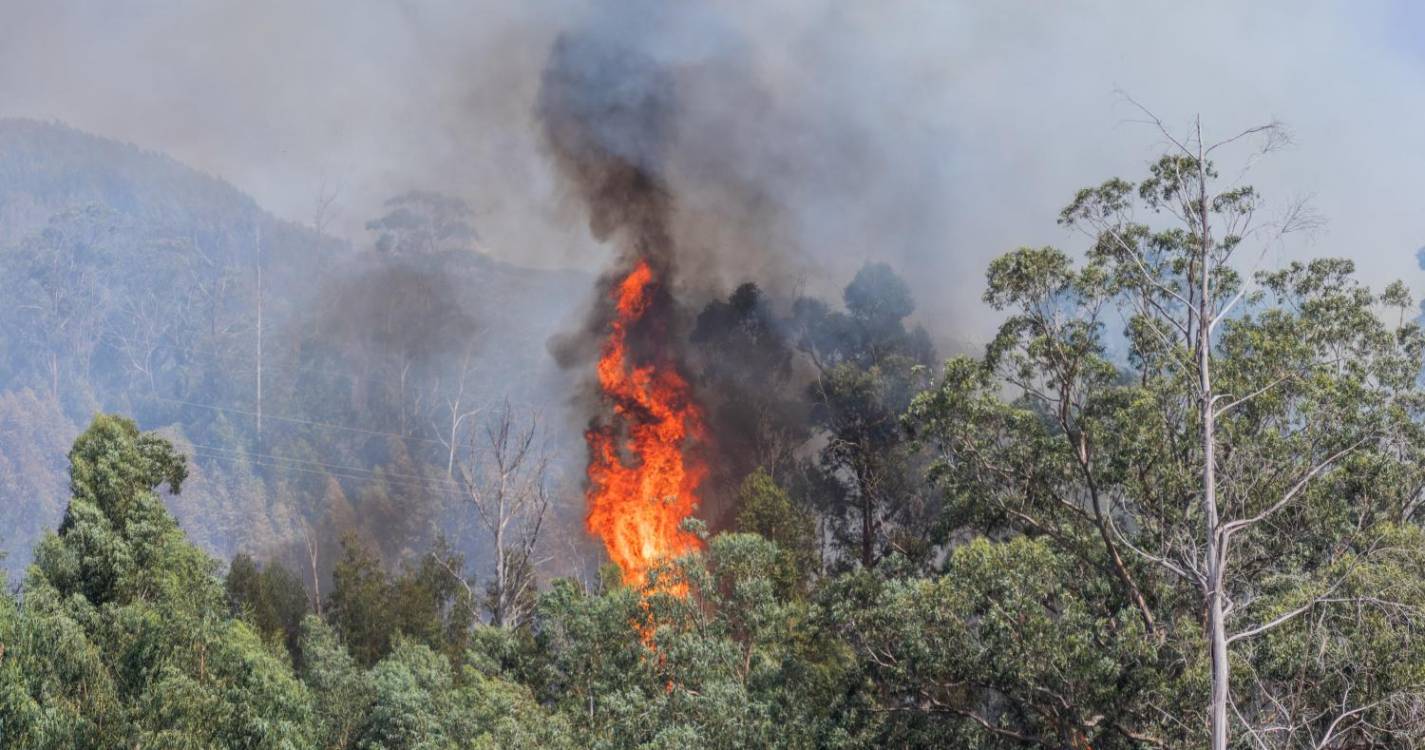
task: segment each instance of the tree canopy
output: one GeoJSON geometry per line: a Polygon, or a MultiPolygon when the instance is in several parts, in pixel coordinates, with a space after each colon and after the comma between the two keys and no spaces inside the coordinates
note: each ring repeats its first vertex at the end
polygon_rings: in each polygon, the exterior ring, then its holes
{"type": "MultiPolygon", "coordinates": [[[[351,496],[334,477],[319,482],[326,526],[302,526],[308,557],[236,555],[225,564],[202,550],[173,519],[204,472],[184,455],[186,445],[117,415],[99,414],[69,447],[69,490],[1,479],[67,508],[37,546],[22,581],[0,593],[0,746],[34,748],[797,748],[955,747],[1126,750],[1211,747],[1337,750],[1425,745],[1425,454],[1424,336],[1402,283],[1376,292],[1358,281],[1350,261],[1326,258],[1268,266],[1255,260],[1291,220],[1261,229],[1262,199],[1252,188],[1223,182],[1206,157],[1175,152],[1150,165],[1142,181],[1115,179],[1077,192],[1059,219],[1085,246],[1017,248],[989,264],[984,301],[1004,317],[983,353],[936,360],[905,283],[887,266],[869,263],[847,284],[839,308],[816,299],[775,300],[750,283],[707,305],[689,330],[690,357],[716,433],[746,438],[711,476],[719,506],[684,527],[704,548],[630,583],[612,567],[582,578],[549,576],[542,529],[551,485],[542,456],[530,466],[506,459],[536,442],[510,414],[485,424],[485,443],[461,442],[465,383],[445,384],[447,441],[423,455],[399,434],[365,436],[389,465],[351,496]],[[372,525],[414,523],[407,503],[432,500],[420,483],[433,477],[463,488],[509,567],[467,558],[443,538],[390,555],[372,525]]],[[[0,400],[0,421],[51,451],[74,435],[34,425],[57,407],[30,393],[0,400]]],[[[44,239],[57,258],[89,251],[88,238],[44,239]]],[[[306,439],[276,447],[303,461],[306,439]]],[[[429,253],[395,242],[394,255],[429,253]]]]}

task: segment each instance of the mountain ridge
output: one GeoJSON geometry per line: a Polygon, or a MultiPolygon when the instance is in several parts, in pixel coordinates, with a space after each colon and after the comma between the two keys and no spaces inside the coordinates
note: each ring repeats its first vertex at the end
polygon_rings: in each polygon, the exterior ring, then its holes
{"type": "Polygon", "coordinates": [[[41,461],[31,442],[58,453],[97,410],[132,414],[146,429],[161,429],[189,448],[196,478],[171,505],[182,527],[212,553],[225,558],[239,551],[294,558],[304,527],[319,528],[329,548],[344,533],[364,534],[391,562],[449,529],[459,499],[427,491],[442,477],[449,451],[438,447],[440,408],[459,371],[472,394],[556,409],[566,377],[549,356],[545,341],[581,309],[592,287],[592,276],[579,271],[524,268],[457,244],[428,253],[384,252],[278,218],[231,183],[157,152],[53,122],[12,118],[0,120],[0,420],[0,464],[11,476],[0,484],[0,545],[10,553],[3,564],[17,571],[41,533],[56,526],[66,500],[63,453],[41,461]],[[417,484],[394,482],[394,474],[432,477],[417,484]],[[271,456],[300,456],[303,472],[271,456]],[[393,436],[394,444],[360,438],[377,434],[393,436]],[[252,414],[273,415],[260,430],[252,414]]]}

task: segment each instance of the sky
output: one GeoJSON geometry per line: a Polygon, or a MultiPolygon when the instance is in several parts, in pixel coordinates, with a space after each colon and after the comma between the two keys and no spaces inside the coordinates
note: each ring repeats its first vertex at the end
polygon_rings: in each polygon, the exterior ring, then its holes
{"type": "Polygon", "coordinates": [[[732,284],[738,274],[779,274],[812,291],[834,292],[867,260],[887,260],[909,279],[928,328],[956,341],[984,340],[995,323],[979,300],[988,260],[1017,246],[1052,244],[1078,251],[1083,241],[1054,222],[1076,189],[1117,175],[1134,180],[1165,144],[1126,97],[1131,96],[1180,133],[1198,116],[1210,140],[1274,119],[1291,130],[1292,146],[1256,164],[1248,177],[1278,210],[1305,198],[1325,224],[1271,252],[1268,265],[1319,254],[1351,257],[1372,285],[1399,277],[1425,294],[1425,277],[1413,255],[1425,242],[1425,217],[1419,188],[1425,168],[1425,10],[1411,2],[960,2],[941,0],[705,2],[465,1],[212,0],[194,3],[135,0],[0,0],[0,115],[52,120],[159,151],[231,182],[279,216],[309,224],[320,195],[334,194],[332,230],[360,243],[383,198],[414,188],[442,190],[470,200],[487,253],[533,266],[600,268],[609,258],[576,217],[544,151],[532,108],[550,46],[561,33],[596,27],[686,76],[676,169],[698,222],[721,229],[708,242],[738,242],[752,210],[773,263],[713,270],[712,284],[732,284]],[[758,199],[729,204],[721,193],[697,190],[711,172],[747,187],[758,199]]]}

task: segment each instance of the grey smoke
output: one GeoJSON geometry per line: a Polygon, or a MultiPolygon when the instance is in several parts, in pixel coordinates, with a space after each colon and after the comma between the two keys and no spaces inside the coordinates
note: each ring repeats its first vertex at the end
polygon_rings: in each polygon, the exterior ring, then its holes
{"type": "MultiPolygon", "coordinates": [[[[1169,4],[893,1],[878,3],[784,0],[754,3],[627,4],[577,0],[349,3],[326,0],[174,4],[61,0],[0,4],[0,114],[50,118],[166,152],[231,180],[285,217],[307,222],[319,191],[340,187],[335,229],[356,238],[385,197],[414,187],[462,194],[476,207],[487,250],[507,260],[547,266],[605,267],[607,254],[564,204],[532,118],[539,81],[553,39],[570,29],[598,29],[681,71],[684,99],[677,139],[709,146],[682,155],[667,179],[701,187],[678,192],[699,237],[723,247],[778,247],[765,267],[753,262],[738,270],[832,292],[866,259],[888,259],[909,277],[932,332],[982,339],[992,322],[978,302],[986,260],[1018,244],[1073,243],[1052,221],[1072,190],[1111,175],[1134,175],[1160,144],[1113,92],[1126,89],[1175,124],[1201,111],[1211,132],[1226,133],[1274,117],[1292,126],[1298,146],[1261,167],[1254,179],[1270,199],[1311,196],[1330,229],[1312,245],[1286,247],[1271,262],[1304,253],[1354,256],[1374,283],[1397,276],[1421,286],[1411,255],[1425,233],[1415,186],[1425,169],[1425,57],[1419,50],[1423,11],[1406,1],[1311,5],[1292,2],[1169,4]]],[[[731,285],[712,267],[707,281],[731,285]]]]}
{"type": "Polygon", "coordinates": [[[548,152],[586,210],[592,236],[601,241],[613,239],[627,257],[622,259],[625,266],[637,258],[653,260],[665,266],[674,249],[669,227],[675,206],[667,175],[667,153],[672,141],[679,105],[675,80],[663,68],[634,49],[611,40],[580,34],[557,38],[543,75],[536,110],[548,143],[548,152]]]}

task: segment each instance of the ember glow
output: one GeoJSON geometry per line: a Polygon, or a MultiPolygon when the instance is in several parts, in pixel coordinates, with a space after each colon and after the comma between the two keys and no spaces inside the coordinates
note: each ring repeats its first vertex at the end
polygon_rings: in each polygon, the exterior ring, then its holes
{"type": "Polygon", "coordinates": [[[678,527],[697,508],[697,490],[707,473],[706,464],[688,452],[693,445],[707,438],[702,413],[693,399],[689,385],[670,358],[660,355],[638,357],[630,350],[629,333],[647,314],[659,283],[651,266],[641,259],[613,290],[616,312],[596,368],[599,384],[614,413],[611,423],[597,425],[585,432],[590,454],[587,528],[602,540],[611,559],[619,566],[627,584],[642,585],[648,571],[664,561],[701,548],[701,540],[678,527]]]}

